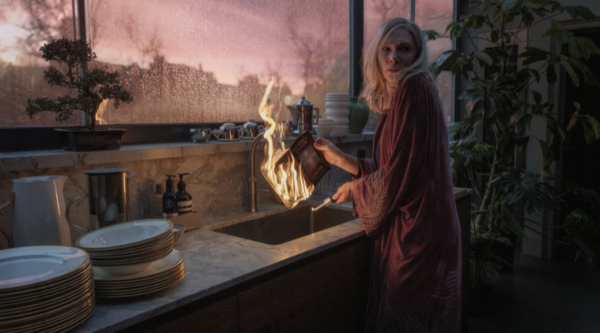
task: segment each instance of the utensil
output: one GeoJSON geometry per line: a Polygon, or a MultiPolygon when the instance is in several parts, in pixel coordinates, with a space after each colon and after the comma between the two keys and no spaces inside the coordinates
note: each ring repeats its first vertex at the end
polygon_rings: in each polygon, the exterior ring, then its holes
{"type": "Polygon", "coordinates": [[[333,199],[333,196],[326,199],[321,205],[312,208],[312,211],[315,212],[321,209],[322,208],[326,207],[337,201],[333,199]]]}
{"type": "Polygon", "coordinates": [[[289,110],[295,110],[296,122],[295,121],[296,129],[293,134],[295,135],[299,135],[306,131],[309,131],[314,134],[312,127],[314,121],[316,121],[315,124],[318,124],[319,114],[319,108],[313,108],[312,104],[302,96],[302,98],[296,103],[295,108],[289,110]]]}
{"type": "Polygon", "coordinates": [[[244,132],[244,127],[241,125],[236,125],[228,120],[229,121],[220,126],[219,130],[212,130],[212,134],[218,139],[225,140],[235,140],[239,139],[243,136],[244,132]]]}
{"type": "Polygon", "coordinates": [[[211,135],[212,132],[210,128],[204,128],[202,129],[190,129],[190,134],[192,134],[192,136],[191,137],[194,143],[202,142],[206,142],[210,139],[211,135]]]}
{"type": "Polygon", "coordinates": [[[254,120],[250,120],[243,125],[244,133],[243,139],[244,138],[254,138],[264,131],[265,129],[263,125],[259,125],[254,122],[254,120]]]}
{"type": "Polygon", "coordinates": [[[106,168],[104,169],[96,169],[84,171],[87,177],[88,192],[77,196],[70,201],[67,207],[65,216],[69,224],[73,225],[77,229],[85,233],[107,226],[128,221],[129,219],[129,205],[127,193],[128,185],[128,180],[135,176],[135,172],[127,176],[127,169],[123,168],[106,168]],[[80,226],[74,223],[70,217],[70,208],[76,202],[88,197],[89,211],[89,227],[80,226]]]}
{"type": "Polygon", "coordinates": [[[13,208],[12,223],[13,246],[18,247],[40,245],[58,245],[71,246],[69,227],[65,218],[65,207],[63,191],[67,177],[52,175],[50,176],[39,176],[14,179],[11,200],[0,207],[0,209],[7,207],[12,203],[13,208]]]}

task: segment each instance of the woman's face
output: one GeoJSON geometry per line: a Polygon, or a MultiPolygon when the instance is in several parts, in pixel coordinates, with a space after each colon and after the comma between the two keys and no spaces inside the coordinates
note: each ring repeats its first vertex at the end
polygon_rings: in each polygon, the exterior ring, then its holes
{"type": "Polygon", "coordinates": [[[396,28],[382,43],[378,51],[378,63],[383,74],[387,82],[393,84],[397,83],[399,80],[398,75],[401,69],[407,68],[413,64],[417,56],[417,49],[414,41],[410,33],[404,28],[396,28]]]}

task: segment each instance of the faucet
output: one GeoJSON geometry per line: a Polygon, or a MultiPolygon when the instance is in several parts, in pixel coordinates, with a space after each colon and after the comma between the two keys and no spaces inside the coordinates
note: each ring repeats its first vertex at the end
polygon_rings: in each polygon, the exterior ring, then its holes
{"type": "Polygon", "coordinates": [[[254,212],[258,211],[257,206],[257,181],[255,175],[255,153],[256,147],[260,141],[264,136],[264,132],[258,135],[254,140],[252,146],[250,155],[251,161],[251,168],[250,177],[248,180],[248,212],[254,212]]]}

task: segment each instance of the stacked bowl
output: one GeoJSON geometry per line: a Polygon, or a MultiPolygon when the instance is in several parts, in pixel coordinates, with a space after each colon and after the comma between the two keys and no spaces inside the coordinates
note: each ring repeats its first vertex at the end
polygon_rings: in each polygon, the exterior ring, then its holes
{"type": "Polygon", "coordinates": [[[319,123],[312,126],[318,136],[321,137],[325,137],[329,136],[334,126],[334,119],[324,118],[323,119],[319,119],[319,123]]]}
{"type": "Polygon", "coordinates": [[[339,136],[348,134],[349,120],[349,115],[350,99],[349,94],[345,93],[328,93],[326,96],[326,113],[327,117],[334,120],[334,126],[330,136],[339,136]]]}
{"type": "Polygon", "coordinates": [[[78,247],[86,251],[91,258],[96,286],[96,296],[104,298],[129,297],[157,291],[166,288],[182,279],[185,274],[185,266],[182,254],[173,248],[173,225],[170,221],[157,219],[148,219],[116,224],[93,231],[79,238],[76,243],[78,247]],[[180,260],[166,260],[170,257],[180,258],[180,260]]]}
{"type": "Polygon", "coordinates": [[[63,332],[75,327],[87,319],[93,311],[95,306],[94,283],[90,258],[84,251],[70,247],[52,246],[35,246],[10,249],[0,251],[0,332],[63,332]]]}

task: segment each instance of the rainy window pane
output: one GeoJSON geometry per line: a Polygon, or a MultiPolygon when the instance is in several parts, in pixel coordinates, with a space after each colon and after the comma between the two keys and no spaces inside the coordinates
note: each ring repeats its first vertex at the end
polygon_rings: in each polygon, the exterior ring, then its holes
{"type": "MultiPolygon", "coordinates": [[[[270,78],[275,80],[275,91],[285,104],[294,104],[303,96],[324,112],[326,92],[347,92],[349,83],[349,0],[241,0],[90,0],[92,46],[98,57],[93,67],[119,72],[123,86],[133,93],[134,101],[115,110],[111,104],[100,117],[107,124],[213,122],[259,120],[258,107],[270,78]]],[[[291,119],[286,108],[280,118],[291,119]]]]}
{"type": "MultiPolygon", "coordinates": [[[[44,70],[48,67],[48,63],[41,58],[39,49],[44,43],[56,38],[66,37],[73,38],[72,0],[37,1],[33,0],[0,0],[0,127],[31,126],[66,126],[78,124],[78,116],[74,115],[67,121],[59,122],[55,120],[55,115],[51,112],[45,112],[34,115],[32,119],[25,113],[26,100],[42,97],[52,98],[75,93],[69,89],[64,88],[52,87],[44,80],[44,70]]],[[[62,67],[52,64],[60,69],[62,67]]]]}
{"type": "MultiPolygon", "coordinates": [[[[415,22],[424,30],[434,30],[443,35],[448,24],[452,23],[453,15],[453,6],[454,0],[417,0],[415,10],[415,22]]],[[[448,72],[444,72],[438,76],[437,80],[438,90],[444,110],[446,122],[453,122],[452,97],[452,75],[448,72]]],[[[449,38],[439,38],[427,43],[429,54],[429,61],[434,62],[442,52],[452,49],[452,40],[449,38]]]]}

